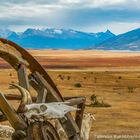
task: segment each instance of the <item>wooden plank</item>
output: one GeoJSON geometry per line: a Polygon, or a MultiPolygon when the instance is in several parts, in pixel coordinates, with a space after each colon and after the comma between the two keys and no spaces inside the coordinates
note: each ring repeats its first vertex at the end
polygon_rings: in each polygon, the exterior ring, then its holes
{"type": "MultiPolygon", "coordinates": [[[[22,96],[21,98],[21,95],[9,94],[5,94],[5,98],[9,100],[21,100],[22,96]]],[[[32,97],[32,99],[35,103],[36,100],[36,97],[32,97]]]]}
{"type": "Polygon", "coordinates": [[[0,108],[7,118],[11,125],[15,130],[25,130],[27,127],[26,123],[24,122],[22,118],[18,115],[12,106],[8,103],[6,99],[2,93],[0,93],[0,108]]]}
{"type": "Polygon", "coordinates": [[[78,98],[72,98],[68,100],[66,100],[67,103],[65,104],[72,106],[77,105],[83,103],[85,103],[85,97],[80,97],[78,98]]]}
{"type": "Polygon", "coordinates": [[[40,94],[37,98],[37,101],[35,102],[40,103],[45,103],[46,101],[47,96],[47,92],[46,88],[42,87],[39,91],[39,95],[40,94]]]}
{"type": "Polygon", "coordinates": [[[29,90],[29,84],[27,72],[26,66],[25,66],[21,64],[17,72],[18,75],[19,85],[28,90],[29,90]]]}
{"type": "MultiPolygon", "coordinates": [[[[77,96],[75,97],[64,97],[65,102],[69,102],[65,104],[72,106],[75,105],[76,105],[84,102],[82,101],[84,100],[83,97],[78,96],[80,97],[77,96]]],[[[11,94],[5,94],[6,99],[11,100],[21,100],[21,95],[11,94]]],[[[37,98],[38,97],[32,97],[33,102],[36,102],[37,98]]]]}
{"type": "Polygon", "coordinates": [[[29,79],[31,79],[29,81],[31,86],[36,90],[38,94],[36,98],[36,103],[45,103],[46,101],[48,91],[47,90],[44,86],[41,81],[37,81],[33,75],[29,75],[29,79]]]}
{"type": "Polygon", "coordinates": [[[80,108],[80,110],[76,111],[76,115],[75,120],[80,130],[81,130],[82,123],[83,117],[85,106],[85,104],[86,98],[83,98],[83,103],[78,104],[77,107],[78,108],[80,108]]]}

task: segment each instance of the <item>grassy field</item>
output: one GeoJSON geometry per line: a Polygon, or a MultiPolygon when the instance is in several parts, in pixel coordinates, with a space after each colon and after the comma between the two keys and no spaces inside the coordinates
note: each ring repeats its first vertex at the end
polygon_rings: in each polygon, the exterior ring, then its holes
{"type": "MultiPolygon", "coordinates": [[[[140,71],[121,71],[123,70],[117,71],[102,71],[104,70],[97,71],[93,70],[87,71],[72,71],[64,70],[54,71],[52,70],[48,72],[56,84],[63,96],[86,96],[87,100],[86,103],[87,105],[91,103],[90,98],[93,94],[97,95],[97,98],[101,103],[102,101],[111,105],[112,106],[108,108],[94,107],[86,107],[86,112],[89,112],[95,115],[96,121],[94,121],[91,132],[91,136],[98,135],[109,135],[113,134],[120,135],[122,134],[127,135],[134,135],[139,134],[140,126],[140,104],[139,106],[140,100],[140,71]],[[78,82],[82,86],[80,87],[75,86],[78,82]]],[[[3,93],[17,93],[17,91],[15,90],[8,89],[8,84],[11,82],[16,82],[16,74],[13,69],[4,70],[0,70],[0,77],[5,77],[0,83],[0,88],[3,93]]],[[[15,101],[13,106],[16,106],[15,101]]]]}
{"type": "MultiPolygon", "coordinates": [[[[94,67],[86,68],[88,67],[83,67],[79,69],[51,69],[47,70],[49,74],[64,97],[65,96],[84,96],[87,98],[86,105],[87,105],[85,111],[94,114],[96,119],[93,123],[91,131],[91,140],[97,139],[100,140],[108,139],[106,138],[96,138],[96,135],[104,135],[108,136],[117,135],[117,136],[126,135],[132,136],[140,134],[140,104],[139,106],[140,100],[140,73],[138,63],[136,67],[129,59],[128,60],[129,56],[127,53],[127,62],[132,64],[128,67],[124,62],[124,66],[110,67],[94,67]],[[98,101],[101,102],[108,103],[112,107],[91,107],[87,106],[92,103],[91,102],[90,98],[93,94],[97,96],[98,101]]],[[[19,91],[8,89],[8,84],[11,82],[17,82],[17,77],[15,71],[12,69],[0,69],[0,75],[1,79],[0,82],[0,86],[1,92],[6,93],[12,93],[17,94],[19,91]]],[[[110,140],[115,139],[123,140],[126,138],[107,138],[110,140]]],[[[11,102],[16,108],[17,102],[13,101],[15,102],[11,102]]],[[[76,65],[77,61],[73,61],[73,65],[76,65]]],[[[42,58],[37,60],[42,62],[42,58]]],[[[125,54],[122,58],[122,62],[125,56],[125,54]]],[[[134,140],[136,138],[129,138],[134,140]]],[[[47,57],[43,58],[47,60],[47,57]]],[[[137,55],[133,57],[138,57],[137,55]]],[[[111,60],[108,62],[112,62],[111,60]]],[[[38,55],[33,54],[36,56],[38,55]]],[[[130,59],[131,60],[132,55],[130,59]]],[[[106,57],[108,56],[103,56],[106,57]]]]}

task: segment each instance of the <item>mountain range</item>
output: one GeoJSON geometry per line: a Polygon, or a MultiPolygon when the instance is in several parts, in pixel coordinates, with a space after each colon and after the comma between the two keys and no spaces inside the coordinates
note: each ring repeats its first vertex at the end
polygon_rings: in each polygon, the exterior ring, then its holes
{"type": "Polygon", "coordinates": [[[106,40],[115,36],[115,35],[108,30],[105,32],[94,33],[90,33],[82,32],[70,29],[61,29],[50,28],[42,30],[36,29],[27,29],[26,31],[19,33],[17,33],[7,29],[1,29],[0,32],[0,37],[3,37],[13,41],[25,48],[42,49],[89,49],[90,46],[94,46],[106,40]]]}
{"type": "Polygon", "coordinates": [[[23,32],[18,33],[10,30],[8,29],[0,29],[0,37],[9,39],[20,45],[25,48],[40,49],[87,49],[106,50],[125,50],[136,51],[140,51],[140,28],[118,35],[113,34],[111,31],[107,30],[106,32],[90,33],[78,31],[70,29],[58,29],[52,28],[42,29],[33,29],[29,28],[23,32]]]}
{"type": "Polygon", "coordinates": [[[125,50],[136,51],[140,51],[140,28],[133,30],[117,36],[115,36],[102,42],[101,43],[94,46],[93,48],[96,49],[111,50],[125,50]]]}

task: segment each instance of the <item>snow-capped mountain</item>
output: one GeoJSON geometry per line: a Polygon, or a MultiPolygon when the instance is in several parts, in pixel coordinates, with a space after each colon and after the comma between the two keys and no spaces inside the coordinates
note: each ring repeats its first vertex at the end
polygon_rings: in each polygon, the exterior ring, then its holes
{"type": "Polygon", "coordinates": [[[140,51],[140,28],[133,30],[123,34],[117,36],[108,30],[106,32],[92,33],[82,32],[70,29],[60,29],[51,28],[47,29],[41,29],[43,30],[35,29],[27,29],[26,31],[19,33],[14,32],[8,29],[0,29],[0,37],[6,38],[15,42],[25,48],[42,49],[88,49],[107,50],[125,50],[136,51],[140,51]]]}
{"type": "Polygon", "coordinates": [[[90,47],[100,43],[106,40],[115,36],[115,35],[108,30],[106,32],[94,33],[89,33],[77,31],[70,29],[62,29],[48,28],[50,29],[45,29],[41,30],[37,29],[28,29],[22,33],[18,34],[14,33],[10,34],[7,38],[17,43],[25,48],[45,49],[82,49],[86,49],[90,47]]]}

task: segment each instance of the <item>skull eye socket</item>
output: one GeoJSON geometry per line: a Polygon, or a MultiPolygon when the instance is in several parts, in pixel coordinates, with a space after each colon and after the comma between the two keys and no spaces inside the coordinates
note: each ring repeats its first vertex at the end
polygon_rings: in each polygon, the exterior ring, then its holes
{"type": "Polygon", "coordinates": [[[41,105],[40,108],[40,110],[44,112],[45,111],[47,110],[47,106],[43,105],[41,105]]]}
{"type": "Polygon", "coordinates": [[[31,109],[29,109],[29,112],[40,113],[39,109],[35,108],[31,109]]]}

